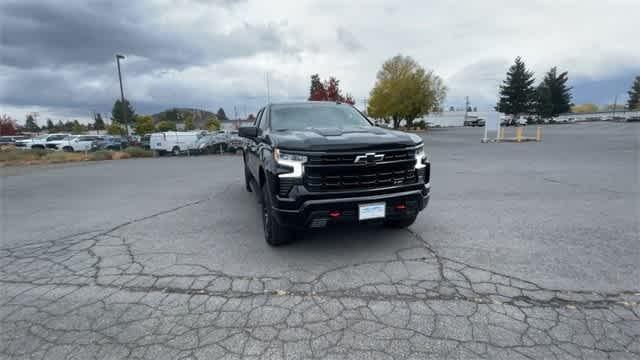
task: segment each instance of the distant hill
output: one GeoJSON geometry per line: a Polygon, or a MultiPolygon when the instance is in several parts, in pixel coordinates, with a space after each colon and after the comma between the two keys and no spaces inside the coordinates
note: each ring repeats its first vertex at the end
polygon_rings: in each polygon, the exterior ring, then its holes
{"type": "Polygon", "coordinates": [[[159,122],[165,120],[178,123],[183,122],[179,119],[184,119],[187,114],[191,114],[196,129],[205,129],[207,120],[211,118],[216,118],[216,114],[212,112],[204,110],[191,108],[172,108],[152,115],[153,121],[155,126],[159,122]]]}

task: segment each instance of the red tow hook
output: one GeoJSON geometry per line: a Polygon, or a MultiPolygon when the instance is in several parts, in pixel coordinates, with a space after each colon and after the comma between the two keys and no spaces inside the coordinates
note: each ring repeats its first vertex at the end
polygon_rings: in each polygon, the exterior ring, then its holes
{"type": "Polygon", "coordinates": [[[398,210],[404,210],[406,209],[406,205],[404,204],[398,204],[394,207],[398,210]]]}
{"type": "Polygon", "coordinates": [[[333,218],[337,218],[341,216],[341,212],[336,210],[329,212],[329,216],[333,218]]]}

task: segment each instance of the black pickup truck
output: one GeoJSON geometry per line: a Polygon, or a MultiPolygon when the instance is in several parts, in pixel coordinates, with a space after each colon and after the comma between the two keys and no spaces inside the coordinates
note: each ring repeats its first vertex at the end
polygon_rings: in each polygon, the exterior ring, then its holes
{"type": "Polygon", "coordinates": [[[422,140],[417,135],[376,127],[352,105],[329,102],[299,102],[268,105],[259,111],[254,126],[239,128],[239,135],[248,139],[243,155],[246,189],[258,193],[261,204],[265,239],[271,245],[281,245],[293,240],[297,232],[311,228],[322,228],[331,224],[381,222],[390,227],[407,227],[415,221],[417,214],[427,206],[430,194],[430,164],[424,152],[422,140]]]}

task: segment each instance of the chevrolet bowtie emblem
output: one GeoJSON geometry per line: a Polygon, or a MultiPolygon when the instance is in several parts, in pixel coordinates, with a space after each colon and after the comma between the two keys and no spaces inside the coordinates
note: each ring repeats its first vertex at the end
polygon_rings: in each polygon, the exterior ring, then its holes
{"type": "Polygon", "coordinates": [[[374,164],[378,161],[382,161],[384,158],[384,154],[368,153],[365,154],[356,156],[354,163],[359,163],[374,164]]]}

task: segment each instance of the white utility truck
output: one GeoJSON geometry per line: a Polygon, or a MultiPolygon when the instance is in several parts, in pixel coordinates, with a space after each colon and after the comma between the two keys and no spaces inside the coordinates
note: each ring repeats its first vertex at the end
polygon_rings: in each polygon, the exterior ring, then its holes
{"type": "Polygon", "coordinates": [[[150,139],[150,149],[161,155],[163,154],[170,153],[176,156],[184,152],[197,151],[197,141],[202,137],[207,134],[206,131],[186,131],[182,132],[176,131],[166,132],[152,133],[150,139]]]}

